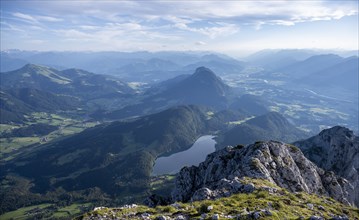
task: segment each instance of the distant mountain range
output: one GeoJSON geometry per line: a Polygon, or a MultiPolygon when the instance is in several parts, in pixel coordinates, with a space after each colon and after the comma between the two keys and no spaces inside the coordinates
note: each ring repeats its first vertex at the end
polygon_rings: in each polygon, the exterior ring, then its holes
{"type": "Polygon", "coordinates": [[[13,88],[0,91],[0,115],[1,113],[0,122],[3,123],[9,123],[13,122],[22,124],[26,120],[25,116],[33,112],[47,112],[52,113],[62,111],[75,110],[83,105],[79,99],[73,96],[65,95],[59,95],[52,93],[32,88],[13,88]]]}
{"type": "MultiPolygon", "coordinates": [[[[279,102],[282,107],[283,101],[290,103],[294,93],[288,90],[318,92],[322,97],[337,98],[345,96],[346,100],[357,99],[358,63],[358,57],[341,58],[335,55],[316,55],[304,60],[296,62],[282,71],[282,76],[276,79],[273,73],[271,79],[265,80],[264,84],[249,78],[248,84],[244,83],[243,87],[255,90],[247,95],[241,87],[231,88],[225,83],[231,83],[227,75],[220,77],[207,67],[198,68],[189,74],[182,74],[156,84],[145,85],[141,84],[128,84],[112,76],[96,74],[77,69],[58,70],[50,67],[28,64],[17,70],[4,73],[0,73],[1,83],[1,90],[9,90],[15,88],[29,88],[59,95],[70,96],[80,101],[81,105],[75,105],[86,111],[92,118],[100,120],[114,120],[140,116],[161,111],[173,106],[191,104],[209,106],[215,111],[229,109],[246,111],[250,115],[261,115],[269,112],[272,107],[278,108],[275,103],[279,102]],[[270,85],[269,80],[277,81],[283,85],[282,87],[270,85]],[[254,95],[262,93],[256,89],[266,91],[262,96],[254,95]],[[284,95],[292,97],[279,97],[284,95]],[[331,88],[337,88],[334,92],[331,88]]],[[[237,62],[227,57],[216,55],[204,55],[200,58],[213,64],[212,59],[216,59],[230,62],[237,62]]],[[[20,122],[24,120],[20,115],[16,116],[2,108],[3,114],[7,114],[7,121],[13,121],[20,122]]],[[[293,120],[297,123],[301,121],[307,124],[312,119],[308,118],[301,119],[296,116],[293,120]]],[[[303,98],[311,103],[317,97],[305,95],[303,98]]],[[[247,79],[249,75],[244,74],[236,76],[241,81],[247,79]]],[[[340,118],[329,125],[341,124],[344,119],[340,118]]],[[[349,105],[342,108],[348,111],[356,108],[349,105]]],[[[161,62],[155,59],[153,65],[161,66],[161,62]]],[[[48,102],[45,97],[41,97],[44,103],[48,102]]],[[[154,56],[150,54],[148,58],[154,56]]],[[[328,106],[335,109],[336,107],[328,106]]],[[[35,99],[40,99],[32,96],[35,99]]]]}
{"type": "Polygon", "coordinates": [[[31,112],[63,110],[73,110],[77,108],[85,109],[95,118],[104,119],[120,119],[158,112],[172,106],[193,104],[210,107],[216,111],[229,108],[239,110],[246,111],[248,115],[258,115],[268,112],[267,108],[268,102],[252,95],[244,95],[237,98],[229,86],[211,70],[205,67],[200,67],[191,75],[181,75],[156,85],[143,93],[137,93],[125,83],[112,76],[100,75],[77,69],[69,69],[60,71],[53,68],[31,64],[28,64],[18,70],[0,73],[3,105],[1,107],[3,114],[9,115],[1,119],[10,122],[20,122],[25,119],[21,116],[31,112]],[[26,104],[26,109],[24,104],[13,100],[18,99],[26,104]],[[11,104],[11,107],[5,107],[11,104]]]}
{"type": "Polygon", "coordinates": [[[316,71],[311,74],[306,75],[299,79],[298,82],[306,86],[310,86],[318,88],[335,88],[346,89],[350,91],[357,92],[358,90],[359,74],[358,70],[359,66],[359,58],[354,56],[355,57],[350,57],[342,59],[338,62],[330,62],[330,64],[322,67],[322,69],[316,71]]]}
{"type": "Polygon", "coordinates": [[[313,74],[329,67],[329,66],[333,66],[342,62],[344,58],[341,57],[337,55],[332,54],[329,54],[325,55],[318,55],[312,56],[302,61],[299,61],[287,66],[280,69],[278,70],[283,72],[288,73],[292,80],[307,76],[313,76],[313,74]]]}
{"type": "Polygon", "coordinates": [[[60,71],[48,67],[31,64],[28,64],[17,70],[8,72],[0,73],[1,84],[1,88],[7,89],[8,88],[31,88],[59,94],[64,94],[76,96],[80,96],[87,99],[99,97],[108,94],[120,94],[132,93],[133,91],[128,85],[113,77],[95,74],[83,70],[71,69],[60,71]]]}
{"type": "Polygon", "coordinates": [[[61,71],[48,67],[31,64],[27,64],[21,68],[13,71],[0,73],[0,89],[1,93],[0,100],[1,104],[0,107],[1,115],[0,119],[2,123],[9,123],[11,122],[22,123],[27,120],[24,116],[34,112],[52,112],[67,111],[79,109],[84,109],[87,113],[98,108],[97,105],[103,106],[107,105],[101,100],[111,100],[111,104],[118,100],[127,99],[136,92],[125,83],[112,76],[100,75],[77,69],[69,69],[61,71]]]}
{"type": "Polygon", "coordinates": [[[248,115],[260,115],[268,112],[268,106],[270,102],[262,100],[260,97],[253,95],[244,95],[238,97],[228,85],[210,69],[205,67],[198,67],[192,75],[181,75],[172,79],[168,80],[156,85],[150,89],[134,104],[125,106],[124,108],[118,110],[103,112],[97,112],[91,116],[96,118],[115,119],[120,119],[157,112],[173,106],[182,105],[195,105],[204,106],[212,108],[214,112],[227,109],[246,111],[248,115]]]}
{"type": "Polygon", "coordinates": [[[286,120],[283,116],[278,113],[274,112],[270,112],[270,113],[250,119],[225,131],[218,136],[217,148],[222,148],[227,146],[231,146],[239,144],[247,145],[256,141],[262,141],[277,140],[285,142],[290,142],[308,137],[307,133],[298,129],[293,125],[286,120]]]}
{"type": "MultiPolygon", "coordinates": [[[[272,70],[276,71],[293,65],[293,68],[296,64],[306,60],[310,61],[309,57],[315,56],[319,56],[324,55],[324,58],[328,54],[336,54],[339,56],[344,57],[357,56],[359,55],[358,51],[336,51],[326,50],[292,49],[273,50],[267,49],[269,50],[262,50],[255,53],[245,58],[245,60],[255,65],[260,66],[268,70],[272,70]]],[[[325,66],[332,63],[320,63],[325,66]]],[[[315,67],[315,65],[312,66],[315,67]]],[[[298,67],[301,68],[303,67],[298,67]]]]}
{"type": "Polygon", "coordinates": [[[276,70],[293,64],[299,61],[305,60],[306,59],[314,55],[316,55],[320,53],[309,50],[303,50],[289,49],[287,50],[263,50],[253,54],[246,58],[246,60],[255,65],[263,67],[266,69],[271,70],[276,70]]]}
{"type": "Polygon", "coordinates": [[[49,66],[58,69],[78,68],[88,70],[99,74],[116,75],[127,81],[154,82],[169,79],[178,75],[190,73],[199,66],[207,66],[215,71],[219,74],[237,73],[244,69],[245,63],[241,62],[222,54],[206,52],[157,52],[153,53],[144,51],[142,52],[60,52],[46,52],[26,51],[11,50],[0,52],[1,60],[1,72],[10,71],[20,68],[27,63],[49,66]]]}
{"type": "Polygon", "coordinates": [[[176,78],[158,85],[145,96],[136,104],[127,106],[122,109],[99,115],[101,117],[112,119],[117,119],[124,118],[136,115],[141,115],[160,111],[172,106],[193,104],[211,107],[218,110],[227,108],[229,104],[229,98],[231,94],[231,88],[227,85],[209,69],[204,67],[200,67],[191,75],[187,75],[176,78]]]}

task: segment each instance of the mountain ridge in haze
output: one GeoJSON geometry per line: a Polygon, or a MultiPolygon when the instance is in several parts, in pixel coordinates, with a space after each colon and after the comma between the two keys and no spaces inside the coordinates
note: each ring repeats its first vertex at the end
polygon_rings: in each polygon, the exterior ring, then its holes
{"type": "Polygon", "coordinates": [[[229,104],[228,100],[231,94],[231,88],[227,85],[211,70],[205,67],[198,67],[192,75],[180,77],[180,78],[177,77],[172,80],[159,85],[152,91],[153,93],[150,92],[137,104],[127,106],[122,109],[101,114],[97,117],[101,117],[113,119],[117,119],[146,114],[157,112],[169,107],[179,105],[200,105],[210,107],[219,110],[227,108],[229,104]]]}
{"type": "Polygon", "coordinates": [[[128,93],[130,94],[134,92],[127,84],[111,76],[101,75],[92,73],[78,69],[69,69],[61,71],[49,67],[32,64],[27,64],[21,68],[13,71],[0,73],[1,83],[1,88],[31,88],[59,94],[78,95],[84,98],[89,98],[111,93],[123,94],[128,93]]]}
{"type": "Polygon", "coordinates": [[[305,132],[298,129],[293,125],[286,120],[282,115],[276,112],[271,112],[264,115],[258,116],[236,125],[228,130],[221,133],[218,138],[217,148],[221,148],[225,147],[229,145],[246,144],[252,143],[256,141],[263,141],[276,140],[285,142],[289,142],[297,140],[304,138],[308,136],[305,132]]]}
{"type": "Polygon", "coordinates": [[[317,72],[323,71],[323,69],[330,68],[335,65],[338,64],[344,60],[344,58],[334,54],[322,54],[320,55],[315,55],[308,58],[302,61],[297,62],[293,64],[283,68],[279,70],[289,74],[292,79],[296,79],[307,76],[315,75],[316,71],[317,72]]]}
{"type": "Polygon", "coordinates": [[[81,100],[75,97],[66,95],[60,95],[36,89],[28,88],[10,88],[12,89],[0,90],[0,111],[1,115],[0,120],[3,123],[18,123],[22,124],[27,121],[26,116],[34,112],[44,112],[53,113],[57,112],[75,110],[83,106],[81,100]]]}

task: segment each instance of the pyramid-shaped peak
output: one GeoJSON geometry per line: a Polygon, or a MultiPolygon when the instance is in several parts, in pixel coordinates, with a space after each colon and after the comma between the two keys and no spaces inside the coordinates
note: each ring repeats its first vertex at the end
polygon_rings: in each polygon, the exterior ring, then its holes
{"type": "Polygon", "coordinates": [[[200,67],[198,67],[195,72],[195,74],[198,73],[210,73],[214,74],[214,72],[210,69],[206,67],[202,66],[200,67]]]}
{"type": "Polygon", "coordinates": [[[193,75],[194,77],[207,78],[217,78],[216,74],[210,69],[202,66],[203,67],[198,67],[193,75]]]}

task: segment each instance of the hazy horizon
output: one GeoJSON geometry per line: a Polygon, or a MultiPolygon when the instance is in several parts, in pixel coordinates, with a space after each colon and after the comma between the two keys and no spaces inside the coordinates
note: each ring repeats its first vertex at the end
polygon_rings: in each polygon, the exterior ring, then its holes
{"type": "Polygon", "coordinates": [[[221,1],[218,8],[218,2],[212,1],[194,1],[188,2],[176,1],[40,1],[1,1],[1,50],[11,49],[49,51],[148,51],[152,52],[163,51],[215,51],[236,57],[245,56],[260,50],[268,49],[358,50],[358,1],[221,1]]]}
{"type": "Polygon", "coordinates": [[[244,59],[257,54],[264,52],[292,51],[306,51],[317,52],[318,55],[322,54],[335,54],[344,57],[359,56],[359,50],[340,50],[332,49],[310,48],[275,48],[277,49],[267,48],[261,49],[254,51],[249,52],[247,51],[239,51],[234,54],[229,53],[220,51],[200,50],[160,50],[156,51],[142,50],[133,51],[111,50],[23,50],[15,48],[0,50],[2,52],[16,52],[14,51],[28,52],[51,53],[49,52],[62,53],[141,53],[139,52],[148,53],[164,53],[168,52],[179,53],[208,54],[219,54],[227,56],[236,59],[244,59]]]}

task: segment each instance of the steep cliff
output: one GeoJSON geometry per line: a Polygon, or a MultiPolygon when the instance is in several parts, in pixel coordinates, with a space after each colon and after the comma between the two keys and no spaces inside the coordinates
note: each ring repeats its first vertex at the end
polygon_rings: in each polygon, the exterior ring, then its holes
{"type": "MultiPolygon", "coordinates": [[[[354,192],[353,186],[345,179],[337,176],[332,172],[326,171],[318,167],[306,158],[300,150],[294,146],[274,141],[260,142],[244,147],[239,146],[234,148],[229,147],[211,154],[197,167],[186,167],[181,170],[176,179],[176,186],[172,193],[172,198],[177,201],[184,201],[208,199],[212,199],[230,195],[234,193],[242,192],[246,193],[254,191],[257,188],[251,183],[245,183],[241,180],[244,178],[265,179],[277,186],[284,188],[291,192],[302,192],[318,194],[332,197],[337,200],[346,204],[353,204],[354,200],[352,195],[354,192]]],[[[268,186],[263,186],[266,190],[275,192],[275,188],[268,186]]]]}
{"type": "Polygon", "coordinates": [[[293,144],[299,147],[307,158],[323,169],[334,172],[338,175],[348,180],[355,188],[354,194],[349,195],[353,198],[349,199],[355,201],[356,206],[359,206],[359,137],[354,135],[352,131],[344,127],[336,126],[332,128],[324,130],[317,135],[306,140],[296,142],[293,144]]]}

